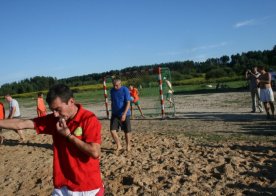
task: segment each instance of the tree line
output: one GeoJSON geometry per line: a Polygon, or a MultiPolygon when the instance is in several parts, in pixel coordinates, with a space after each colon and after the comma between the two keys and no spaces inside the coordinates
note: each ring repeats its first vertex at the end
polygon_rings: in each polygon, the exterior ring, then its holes
{"type": "Polygon", "coordinates": [[[253,66],[257,66],[261,65],[266,67],[268,69],[276,66],[276,44],[272,50],[254,51],[244,52],[240,54],[238,53],[230,56],[224,55],[219,58],[210,58],[203,62],[185,61],[181,61],[148,65],[128,67],[120,70],[111,70],[107,72],[89,74],[80,76],[76,76],[62,79],[58,79],[54,77],[50,77],[38,76],[16,82],[3,84],[0,88],[0,95],[11,94],[17,94],[40,91],[47,90],[51,86],[57,83],[62,83],[72,87],[101,83],[104,76],[120,75],[119,73],[133,72],[138,70],[155,68],[160,67],[168,67],[171,71],[172,81],[175,81],[197,77],[204,74],[206,79],[210,79],[224,77],[231,77],[243,75],[245,71],[253,66]]]}

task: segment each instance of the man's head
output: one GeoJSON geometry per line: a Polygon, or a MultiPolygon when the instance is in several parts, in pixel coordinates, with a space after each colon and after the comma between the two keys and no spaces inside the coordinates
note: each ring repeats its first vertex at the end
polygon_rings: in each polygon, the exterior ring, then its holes
{"type": "Polygon", "coordinates": [[[8,102],[11,102],[12,100],[12,98],[10,94],[6,94],[5,96],[5,100],[8,102]]]}
{"type": "Polygon", "coordinates": [[[57,84],[49,89],[49,92],[47,93],[46,102],[48,103],[49,107],[53,112],[56,117],[64,118],[66,120],[71,119],[75,114],[76,113],[75,108],[76,110],[75,101],[73,95],[73,93],[68,86],[61,84],[57,84]]]}
{"type": "Polygon", "coordinates": [[[42,92],[38,92],[37,96],[39,97],[43,97],[43,93],[42,92]]]}
{"type": "Polygon", "coordinates": [[[129,85],[129,90],[133,90],[134,87],[131,85],[129,85]]]}
{"type": "Polygon", "coordinates": [[[113,87],[117,90],[119,90],[121,87],[121,80],[119,79],[114,79],[113,82],[113,87]]]}
{"type": "Polygon", "coordinates": [[[258,72],[264,72],[265,70],[264,66],[258,66],[257,68],[258,72]]]}

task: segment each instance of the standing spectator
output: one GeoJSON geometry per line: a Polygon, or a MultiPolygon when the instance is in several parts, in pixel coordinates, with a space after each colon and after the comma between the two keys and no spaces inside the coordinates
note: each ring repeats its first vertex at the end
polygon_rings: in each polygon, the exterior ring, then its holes
{"type": "Polygon", "coordinates": [[[253,67],[252,70],[253,71],[247,70],[245,76],[245,77],[248,81],[249,79],[249,88],[251,93],[252,105],[252,111],[250,112],[255,113],[256,111],[256,107],[258,107],[259,111],[262,112],[263,112],[263,109],[262,104],[260,100],[260,89],[258,85],[257,80],[260,75],[261,74],[257,71],[257,67],[253,67]]]}
{"type": "Polygon", "coordinates": [[[166,98],[169,102],[170,103],[170,107],[172,107],[174,105],[173,98],[172,100],[174,90],[173,90],[171,82],[165,77],[164,78],[164,79],[168,88],[167,95],[166,93],[166,98]]]}
{"type": "Polygon", "coordinates": [[[12,119],[0,121],[0,127],[10,129],[35,129],[38,134],[48,134],[52,135],[53,141],[53,177],[54,189],[52,195],[57,196],[79,195],[104,196],[104,191],[101,178],[99,159],[101,146],[101,125],[96,116],[91,112],[83,108],[80,104],[76,104],[71,90],[67,86],[60,84],[50,87],[46,100],[52,113],[45,116],[27,120],[21,119],[12,119]]]}
{"type": "Polygon", "coordinates": [[[127,87],[121,85],[121,80],[119,79],[114,79],[113,82],[113,87],[110,92],[111,96],[111,102],[112,114],[110,124],[110,128],[111,134],[117,146],[116,151],[119,152],[122,148],[117,132],[121,126],[121,128],[125,134],[126,147],[127,151],[131,151],[131,133],[130,112],[129,107],[130,109],[130,102],[131,100],[129,91],[127,87]]]}
{"type": "Polygon", "coordinates": [[[46,116],[47,115],[47,111],[46,107],[44,103],[43,97],[43,93],[39,92],[38,94],[37,101],[37,113],[38,117],[42,116],[46,116]]]}
{"type": "MultiPolygon", "coordinates": [[[[8,119],[20,119],[21,117],[21,115],[19,105],[17,101],[18,100],[13,99],[11,95],[7,94],[5,97],[6,100],[9,104],[9,112],[8,119]]],[[[20,138],[20,142],[24,142],[25,140],[25,138],[22,130],[20,129],[14,129],[14,131],[18,134],[20,138]]]]}
{"type": "Polygon", "coordinates": [[[142,110],[140,106],[140,102],[139,93],[138,89],[131,85],[129,86],[129,90],[131,98],[130,109],[131,107],[131,115],[133,118],[133,105],[134,103],[137,107],[142,117],[144,117],[142,110]]]}
{"type": "Polygon", "coordinates": [[[261,75],[258,77],[257,82],[260,83],[260,98],[264,105],[267,115],[267,119],[273,118],[274,120],[274,109],[275,111],[274,104],[274,95],[271,86],[271,74],[268,72],[266,72],[263,66],[259,66],[258,69],[261,75]],[[270,115],[270,111],[271,109],[271,113],[270,115]]]}
{"type": "MultiPolygon", "coordinates": [[[[5,118],[5,110],[4,105],[1,101],[0,104],[0,120],[6,119],[5,118]]],[[[0,135],[0,144],[2,144],[4,140],[4,136],[2,136],[0,135]]],[[[0,133],[2,132],[2,128],[0,128],[0,133]]]]}

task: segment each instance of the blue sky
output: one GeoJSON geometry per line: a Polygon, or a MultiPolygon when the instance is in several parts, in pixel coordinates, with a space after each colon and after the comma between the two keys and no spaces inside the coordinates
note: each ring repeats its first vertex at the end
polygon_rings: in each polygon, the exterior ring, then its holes
{"type": "Polygon", "coordinates": [[[59,79],[74,76],[125,68],[126,67],[187,60],[203,61],[209,58],[217,57],[255,50],[271,50],[276,43],[276,0],[270,0],[146,0],[37,0],[0,0],[0,85],[36,76],[51,76],[59,79]]]}

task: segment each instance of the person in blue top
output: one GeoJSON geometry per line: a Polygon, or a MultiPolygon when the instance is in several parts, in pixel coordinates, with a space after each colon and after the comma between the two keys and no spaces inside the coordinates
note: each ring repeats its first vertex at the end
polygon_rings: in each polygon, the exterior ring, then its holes
{"type": "Polygon", "coordinates": [[[131,147],[131,142],[130,144],[131,136],[130,109],[130,103],[131,99],[129,91],[127,87],[123,86],[122,87],[121,80],[119,79],[114,79],[113,82],[113,87],[110,92],[111,96],[111,104],[112,114],[110,124],[110,129],[112,137],[114,140],[117,146],[116,151],[119,152],[122,148],[122,146],[117,133],[121,127],[125,134],[126,147],[127,151],[130,151],[131,147]]]}

